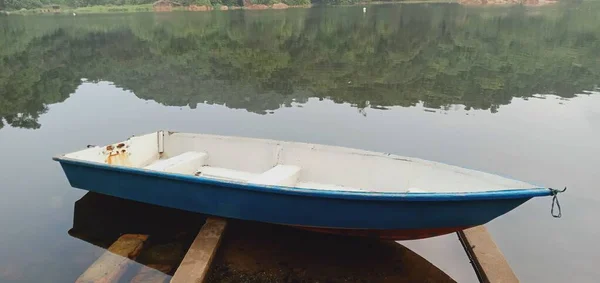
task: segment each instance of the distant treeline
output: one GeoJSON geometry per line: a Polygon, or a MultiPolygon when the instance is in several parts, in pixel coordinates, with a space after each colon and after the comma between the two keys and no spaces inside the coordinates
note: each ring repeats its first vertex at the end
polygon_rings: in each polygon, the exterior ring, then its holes
{"type": "Polygon", "coordinates": [[[103,5],[127,5],[146,4],[156,2],[153,0],[0,0],[0,10],[9,10],[32,9],[45,7],[49,7],[55,5],[63,7],[81,7],[103,5]]]}
{"type": "MultiPolygon", "coordinates": [[[[55,6],[76,8],[78,7],[101,6],[116,5],[114,6],[127,5],[133,5],[152,4],[157,0],[0,0],[0,10],[9,10],[32,9],[55,6]]],[[[284,3],[288,5],[326,4],[334,5],[354,4],[361,2],[368,2],[371,0],[251,0],[250,2],[254,4],[262,4],[271,5],[277,3],[284,3]]],[[[175,2],[184,5],[208,5],[243,6],[243,0],[180,0],[175,2]]],[[[387,0],[390,2],[401,2],[405,0],[387,0]]]]}
{"type": "Polygon", "coordinates": [[[523,7],[501,8],[483,11],[452,4],[428,5],[374,5],[365,16],[360,8],[319,9],[294,9],[281,13],[208,13],[202,16],[170,13],[133,13],[120,16],[70,17],[0,17],[0,127],[40,128],[38,118],[48,110],[47,105],[64,101],[82,84],[81,77],[90,82],[109,81],[145,100],[153,100],[165,105],[195,107],[199,104],[216,104],[262,114],[296,103],[302,104],[312,97],[350,105],[358,110],[399,106],[411,107],[421,103],[427,108],[448,109],[461,104],[467,109],[484,109],[494,113],[517,97],[526,99],[537,94],[552,94],[568,99],[598,88],[600,79],[600,21],[596,20],[600,7],[600,1],[579,5],[563,5],[557,9],[534,10],[523,7]]]}

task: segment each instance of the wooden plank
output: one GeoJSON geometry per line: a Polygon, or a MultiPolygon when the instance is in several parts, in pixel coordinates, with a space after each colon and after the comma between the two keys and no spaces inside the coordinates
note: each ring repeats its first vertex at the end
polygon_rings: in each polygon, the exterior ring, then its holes
{"type": "Polygon", "coordinates": [[[312,232],[287,226],[228,219],[227,231],[217,252],[207,275],[206,282],[331,282],[408,283],[426,282],[437,283],[457,283],[453,279],[425,258],[396,242],[366,237],[350,237],[312,232]]]}
{"type": "Polygon", "coordinates": [[[519,281],[510,266],[484,226],[477,226],[457,233],[462,244],[471,260],[480,282],[485,283],[517,283],[519,281]]]}
{"type": "Polygon", "coordinates": [[[218,218],[211,218],[213,217],[207,219],[185,256],[176,272],[171,280],[172,283],[184,283],[191,282],[198,283],[203,282],[208,272],[211,263],[222,238],[222,236],[226,227],[226,220],[218,218]]]}
{"type": "Polygon", "coordinates": [[[75,282],[116,282],[122,276],[131,260],[136,258],[140,253],[144,243],[148,239],[148,235],[130,234],[123,235],[109,247],[107,251],[96,260],[75,282]]]}
{"type": "Polygon", "coordinates": [[[140,269],[137,273],[129,282],[132,283],[161,283],[168,282],[167,278],[168,279],[170,276],[166,274],[171,271],[172,267],[173,266],[161,264],[147,264],[149,265],[144,265],[140,267],[140,269]]]}
{"type": "MultiPolygon", "coordinates": [[[[186,252],[188,247],[185,246],[184,242],[190,244],[196,235],[179,232],[175,238],[171,238],[172,241],[156,244],[144,249],[136,261],[142,264],[134,277],[128,282],[133,283],[162,283],[169,282],[172,276],[170,272],[175,270],[180,263],[186,252]],[[192,238],[187,241],[190,235],[192,238]]],[[[206,218],[201,219],[204,222],[206,218]]],[[[190,221],[188,223],[188,230],[190,221]]],[[[201,223],[197,221],[196,223],[201,223]]]]}

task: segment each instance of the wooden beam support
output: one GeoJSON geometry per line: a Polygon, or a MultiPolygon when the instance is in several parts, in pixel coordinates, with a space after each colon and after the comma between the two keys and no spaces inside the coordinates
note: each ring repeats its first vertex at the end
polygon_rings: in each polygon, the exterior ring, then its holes
{"type": "Polygon", "coordinates": [[[467,254],[471,260],[476,273],[481,283],[518,283],[519,281],[510,266],[484,226],[477,226],[457,233],[462,244],[467,254]]]}
{"type": "Polygon", "coordinates": [[[117,282],[120,277],[122,276],[131,260],[136,258],[140,253],[145,241],[148,239],[148,235],[128,234],[124,234],[108,248],[108,250],[97,259],[76,281],[77,283],[90,282],[98,283],[101,282],[117,282]]]}
{"type": "Polygon", "coordinates": [[[208,272],[211,263],[222,238],[227,223],[225,219],[215,218],[212,217],[207,219],[185,256],[179,267],[172,278],[170,283],[200,283],[204,281],[208,272]]]}

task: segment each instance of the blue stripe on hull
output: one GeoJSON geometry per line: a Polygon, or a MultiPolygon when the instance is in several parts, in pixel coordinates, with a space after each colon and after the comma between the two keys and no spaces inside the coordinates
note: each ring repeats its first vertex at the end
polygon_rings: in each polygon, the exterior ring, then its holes
{"type": "Polygon", "coordinates": [[[260,187],[220,182],[192,176],[170,174],[134,168],[118,167],[59,159],[70,183],[73,187],[141,202],[224,217],[290,225],[354,229],[420,229],[446,227],[460,227],[481,225],[513,209],[535,196],[550,195],[550,190],[537,189],[527,190],[515,190],[511,193],[499,192],[464,194],[384,194],[337,192],[271,187],[260,187]]]}

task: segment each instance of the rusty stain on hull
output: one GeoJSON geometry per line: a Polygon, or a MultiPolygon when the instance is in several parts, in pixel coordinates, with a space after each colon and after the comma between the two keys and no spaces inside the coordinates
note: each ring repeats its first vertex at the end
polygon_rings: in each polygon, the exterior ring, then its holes
{"type": "Polygon", "coordinates": [[[128,157],[132,154],[125,149],[130,147],[124,143],[120,143],[116,145],[110,145],[106,146],[102,153],[106,156],[105,163],[112,165],[131,166],[131,162],[128,157]]]}

